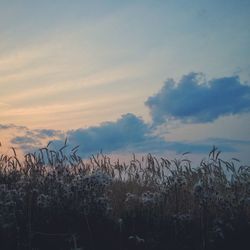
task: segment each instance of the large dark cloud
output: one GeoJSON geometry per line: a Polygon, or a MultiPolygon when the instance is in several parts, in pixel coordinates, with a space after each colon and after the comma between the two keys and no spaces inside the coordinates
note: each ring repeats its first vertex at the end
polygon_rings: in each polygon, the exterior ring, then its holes
{"type": "Polygon", "coordinates": [[[151,114],[154,124],[160,124],[164,122],[168,119],[178,119],[184,122],[200,123],[211,122],[220,117],[233,114],[238,114],[250,111],[250,86],[241,83],[238,77],[227,77],[215,79],[207,82],[202,74],[192,73],[182,77],[182,79],[177,83],[171,79],[166,81],[163,87],[156,95],[149,97],[145,103],[150,109],[151,114]]]}
{"type": "MultiPolygon", "coordinates": [[[[213,145],[212,143],[197,142],[168,142],[164,139],[152,134],[152,128],[141,119],[141,118],[129,113],[124,115],[116,121],[112,122],[105,122],[98,126],[68,131],[67,136],[69,145],[72,147],[80,145],[78,153],[84,157],[99,153],[102,149],[104,153],[118,152],[127,153],[125,152],[163,153],[169,151],[184,152],[189,151],[193,153],[206,153],[210,151],[213,145]]],[[[235,151],[235,149],[229,145],[223,145],[222,142],[220,149],[229,152],[235,151]]],[[[58,149],[64,145],[64,140],[57,140],[51,145],[58,149]]]]}
{"type": "Polygon", "coordinates": [[[84,153],[96,153],[102,149],[108,152],[123,150],[145,143],[150,140],[152,140],[152,136],[150,134],[150,128],[141,118],[129,113],[124,115],[116,121],[112,122],[107,122],[103,123],[99,126],[90,127],[85,129],[80,129],[69,131],[67,134],[68,140],[72,143],[81,145],[81,151],[84,153]]]}

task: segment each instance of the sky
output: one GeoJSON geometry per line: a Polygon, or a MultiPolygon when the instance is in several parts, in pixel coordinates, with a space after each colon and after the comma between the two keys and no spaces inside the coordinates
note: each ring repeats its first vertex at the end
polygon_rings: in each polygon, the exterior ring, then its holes
{"type": "Polygon", "coordinates": [[[124,154],[133,152],[165,155],[169,152],[178,154],[188,151],[201,156],[208,153],[214,144],[223,151],[226,157],[238,157],[245,163],[250,163],[250,16],[250,1],[246,0],[147,0],[135,1],[103,0],[98,1],[42,0],[0,0],[0,140],[2,144],[2,151],[9,152],[11,146],[24,152],[41,147],[53,139],[55,147],[64,143],[66,136],[70,145],[80,145],[79,152],[84,158],[103,149],[105,153],[124,154]]]}

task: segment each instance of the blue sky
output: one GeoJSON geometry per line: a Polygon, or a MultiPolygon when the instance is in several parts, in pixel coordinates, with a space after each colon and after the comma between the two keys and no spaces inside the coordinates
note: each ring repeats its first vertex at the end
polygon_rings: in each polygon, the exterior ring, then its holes
{"type": "Polygon", "coordinates": [[[3,144],[27,149],[37,147],[52,139],[61,142],[67,136],[73,144],[82,144],[81,155],[87,155],[102,148],[105,152],[154,152],[159,153],[189,151],[200,154],[205,152],[214,144],[220,146],[229,155],[238,156],[249,162],[250,120],[250,19],[250,2],[245,0],[235,1],[226,0],[214,1],[167,1],[69,1],[63,0],[47,1],[14,1],[0,0],[0,125],[0,137],[3,144]]]}

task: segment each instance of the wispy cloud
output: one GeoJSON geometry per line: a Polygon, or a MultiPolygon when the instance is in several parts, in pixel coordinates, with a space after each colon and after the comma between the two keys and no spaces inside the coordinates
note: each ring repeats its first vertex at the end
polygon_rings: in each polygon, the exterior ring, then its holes
{"type": "MultiPolygon", "coordinates": [[[[120,96],[106,95],[97,99],[90,99],[78,101],[63,101],[65,102],[60,101],[56,104],[52,103],[52,104],[37,105],[20,107],[10,107],[6,108],[1,111],[1,116],[2,122],[6,121],[13,122],[17,122],[20,124],[26,124],[26,122],[31,126],[38,128],[61,128],[62,121],[68,120],[66,125],[72,127],[76,121],[82,121],[83,126],[86,126],[94,122],[98,123],[102,121],[105,121],[105,117],[109,114],[110,110],[116,110],[116,108],[123,108],[125,109],[130,108],[131,104],[133,104],[133,94],[131,97],[129,93],[121,97],[120,96]],[[55,125],[55,121],[61,121],[61,124],[58,126],[55,125]],[[124,102],[129,103],[124,107],[124,102]],[[85,117],[89,118],[87,121],[85,117]],[[42,124],[46,124],[45,126],[42,124]]],[[[109,116],[110,119],[114,119],[114,116],[110,115],[109,116]]]]}
{"type": "Polygon", "coordinates": [[[9,104],[5,102],[0,102],[0,107],[4,107],[9,106],[9,104]]]}
{"type": "Polygon", "coordinates": [[[14,129],[12,128],[19,130],[28,130],[28,128],[24,126],[20,126],[13,124],[0,124],[0,130],[14,129]]]}
{"type": "Polygon", "coordinates": [[[19,145],[22,149],[24,146],[27,150],[29,148],[27,147],[34,148],[35,148],[43,146],[44,141],[46,143],[50,140],[62,138],[65,138],[65,134],[62,131],[49,129],[42,129],[30,130],[24,127],[14,126],[6,126],[6,130],[8,128],[16,128],[17,132],[24,132],[22,136],[15,136],[9,141],[13,144],[19,145]]]}
{"type": "Polygon", "coordinates": [[[128,67],[127,65],[125,66],[105,70],[86,75],[83,73],[75,72],[75,75],[71,75],[66,76],[62,76],[62,68],[58,69],[54,68],[54,67],[50,65],[43,68],[32,69],[30,72],[25,71],[19,74],[9,75],[5,77],[1,77],[0,82],[6,83],[9,81],[17,80],[20,81],[36,77],[53,73],[58,75],[57,79],[51,80],[46,80],[42,86],[38,85],[24,90],[21,90],[17,93],[11,93],[2,97],[2,99],[10,101],[13,103],[18,102],[35,97],[36,98],[44,98],[49,96],[54,97],[55,95],[59,95],[73,93],[78,91],[82,91],[87,88],[92,88],[107,85],[113,84],[122,80],[127,80],[125,79],[136,77],[139,75],[138,70],[133,66],[128,67]],[[57,73],[60,72],[61,76],[57,73]]]}
{"type": "Polygon", "coordinates": [[[32,146],[37,145],[38,141],[33,138],[25,136],[18,136],[14,138],[11,141],[11,143],[16,144],[31,144],[32,146]]]}
{"type": "Polygon", "coordinates": [[[177,119],[183,122],[194,123],[202,123],[211,122],[220,117],[233,114],[239,114],[247,112],[250,112],[250,86],[247,85],[240,82],[239,78],[235,76],[231,77],[218,78],[208,81],[204,80],[204,75],[195,73],[190,73],[190,74],[183,76],[178,83],[171,79],[166,81],[163,87],[156,95],[149,97],[145,103],[150,109],[151,114],[154,124],[160,124],[169,119],[177,119]]]}
{"type": "Polygon", "coordinates": [[[49,138],[63,135],[63,133],[62,132],[58,130],[48,129],[38,129],[33,131],[37,132],[36,133],[36,136],[42,138],[49,138]]]}

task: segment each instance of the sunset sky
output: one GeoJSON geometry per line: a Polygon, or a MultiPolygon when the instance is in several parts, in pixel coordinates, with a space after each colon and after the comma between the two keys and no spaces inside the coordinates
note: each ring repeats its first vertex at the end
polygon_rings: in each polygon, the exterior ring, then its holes
{"type": "Polygon", "coordinates": [[[54,145],[61,145],[67,136],[70,145],[81,145],[79,153],[83,156],[98,152],[101,148],[105,153],[129,153],[133,152],[146,153],[150,152],[165,155],[169,152],[180,153],[190,151],[201,156],[206,154],[213,145],[217,146],[229,157],[238,157],[244,162],[250,163],[250,1],[246,0],[143,0],[139,1],[101,0],[97,1],[73,0],[0,0],[0,139],[4,152],[8,152],[10,145],[25,151],[46,145],[48,141],[55,140],[54,145]]]}

